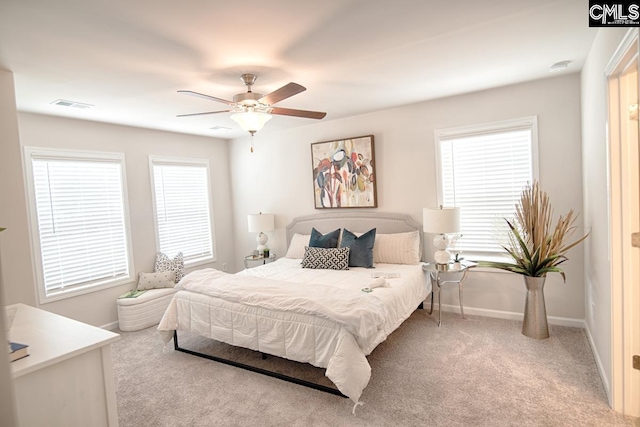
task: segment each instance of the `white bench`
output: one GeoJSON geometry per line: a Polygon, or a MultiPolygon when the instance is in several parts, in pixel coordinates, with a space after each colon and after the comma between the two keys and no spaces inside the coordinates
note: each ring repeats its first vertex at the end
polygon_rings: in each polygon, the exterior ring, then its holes
{"type": "Polygon", "coordinates": [[[162,288],[160,289],[151,289],[136,298],[123,298],[117,299],[117,306],[119,325],[119,329],[123,331],[136,331],[150,327],[158,324],[167,308],[177,289],[173,288],[162,288]]]}

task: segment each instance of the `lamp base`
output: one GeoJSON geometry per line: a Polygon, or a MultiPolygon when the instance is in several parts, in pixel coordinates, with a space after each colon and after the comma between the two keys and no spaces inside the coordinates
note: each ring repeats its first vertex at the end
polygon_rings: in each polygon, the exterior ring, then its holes
{"type": "Polygon", "coordinates": [[[446,250],[436,250],[434,254],[434,259],[437,265],[438,264],[448,264],[451,258],[451,254],[446,250]]]}
{"type": "Polygon", "coordinates": [[[256,240],[258,244],[257,249],[260,253],[264,252],[264,250],[268,248],[266,244],[268,240],[268,236],[262,232],[260,232],[256,238],[256,240]]]}
{"type": "Polygon", "coordinates": [[[433,239],[433,243],[436,249],[437,249],[434,254],[434,259],[437,264],[441,265],[448,264],[451,258],[451,254],[447,250],[449,243],[449,237],[445,234],[437,234],[433,239]]]}
{"type": "Polygon", "coordinates": [[[442,250],[446,250],[449,245],[450,242],[448,236],[445,234],[439,234],[433,237],[433,244],[436,249],[442,250]]]}

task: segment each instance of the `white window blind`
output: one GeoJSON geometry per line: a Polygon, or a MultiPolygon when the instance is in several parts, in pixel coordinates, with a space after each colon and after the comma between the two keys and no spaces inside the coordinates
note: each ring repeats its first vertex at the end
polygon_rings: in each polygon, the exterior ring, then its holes
{"type": "Polygon", "coordinates": [[[41,286],[41,300],[56,296],[102,285],[120,284],[130,280],[131,261],[128,240],[128,228],[126,224],[122,157],[106,158],[100,155],[93,159],[85,154],[78,156],[65,152],[39,153],[26,147],[26,151],[32,178],[28,183],[32,197],[30,203],[35,213],[33,231],[41,262],[38,266],[38,280],[41,286]]]}
{"type": "Polygon", "coordinates": [[[465,252],[490,253],[503,253],[501,237],[506,226],[503,217],[512,217],[523,187],[534,178],[535,164],[534,160],[535,124],[535,118],[525,120],[478,127],[477,129],[465,128],[458,132],[451,130],[436,135],[440,157],[440,199],[444,206],[455,206],[461,208],[460,226],[463,237],[457,241],[455,249],[465,252]]]}
{"type": "Polygon", "coordinates": [[[208,162],[195,160],[191,162],[184,160],[173,160],[151,157],[152,176],[154,185],[155,212],[156,216],[158,249],[172,258],[181,251],[187,264],[214,260],[210,200],[209,195],[208,162]]]}

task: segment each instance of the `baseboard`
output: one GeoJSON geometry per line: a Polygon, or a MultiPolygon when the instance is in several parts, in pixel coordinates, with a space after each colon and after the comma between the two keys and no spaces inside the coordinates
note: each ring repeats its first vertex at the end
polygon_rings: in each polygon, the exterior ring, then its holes
{"type": "Polygon", "coordinates": [[[110,331],[114,331],[118,329],[119,325],[119,321],[115,321],[101,326],[99,327],[110,331]]]}
{"type": "Polygon", "coordinates": [[[604,367],[594,342],[593,337],[588,325],[585,321],[585,328],[589,343],[591,347],[592,353],[594,356],[601,380],[606,393],[608,402],[610,407],[614,407],[612,405],[610,386],[607,376],[605,374],[604,367]]]}
{"type": "MultiPolygon", "coordinates": [[[[465,314],[505,319],[522,321],[523,313],[510,312],[506,311],[469,307],[465,306],[464,308],[465,314]]],[[[547,318],[549,324],[563,326],[581,328],[585,328],[585,324],[584,319],[567,318],[563,317],[549,316],[547,318]]],[[[443,311],[450,312],[460,313],[460,308],[458,305],[442,304],[443,311]]]]}

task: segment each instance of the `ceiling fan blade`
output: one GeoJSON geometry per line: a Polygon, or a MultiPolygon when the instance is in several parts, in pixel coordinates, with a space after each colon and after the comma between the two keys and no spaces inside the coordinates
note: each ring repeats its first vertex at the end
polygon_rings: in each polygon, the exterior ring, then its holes
{"type": "Polygon", "coordinates": [[[306,88],[296,83],[291,82],[284,86],[262,97],[259,101],[264,104],[271,105],[297,94],[306,90],[306,88]]]}
{"type": "Polygon", "coordinates": [[[222,110],[220,111],[204,112],[198,113],[194,113],[177,115],[177,117],[197,116],[201,115],[205,115],[221,113],[230,112],[235,110],[222,110]]]}
{"type": "Polygon", "coordinates": [[[231,101],[226,100],[208,95],[200,93],[187,90],[178,90],[177,92],[192,96],[194,96],[223,103],[229,105],[233,105],[235,104],[231,101]]]}
{"type": "Polygon", "coordinates": [[[292,116],[306,118],[317,119],[321,119],[325,117],[327,113],[323,112],[309,111],[305,110],[293,109],[286,108],[272,107],[270,112],[271,114],[292,116]]]}

